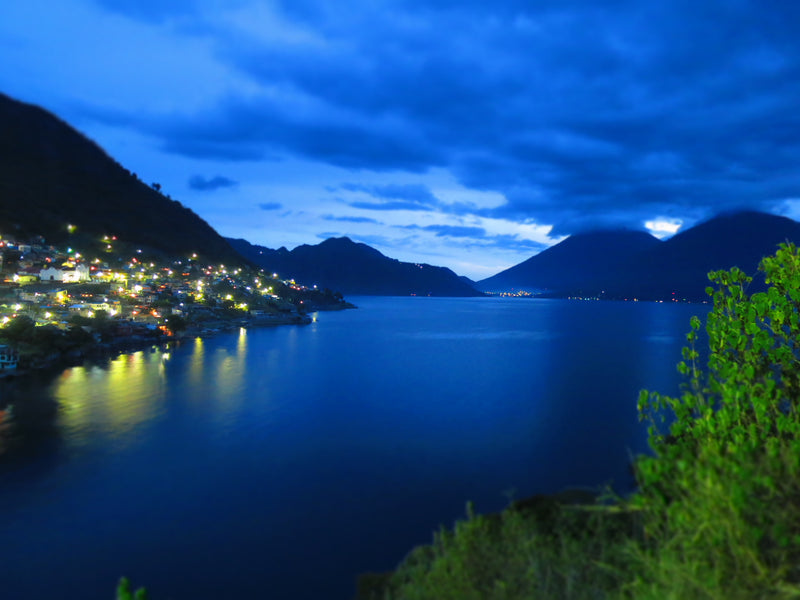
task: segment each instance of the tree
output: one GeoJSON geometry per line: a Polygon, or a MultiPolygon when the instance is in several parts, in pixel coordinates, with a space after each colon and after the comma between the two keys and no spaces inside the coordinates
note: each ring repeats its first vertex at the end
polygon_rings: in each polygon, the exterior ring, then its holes
{"type": "Polygon", "coordinates": [[[783,244],[774,256],[763,259],[759,269],[764,273],[767,290],[749,295],[747,290],[752,278],[738,269],[710,273],[709,278],[716,286],[706,289],[715,302],[706,322],[709,349],[707,367],[700,366],[697,345],[700,320],[694,316],[679,371],[688,377],[682,395],[676,398],[644,391],[638,405],[643,416],[651,421],[650,440],[654,455],[636,461],[640,492],[635,501],[643,511],[647,538],[654,541],[642,560],[643,580],[651,596],[655,588],[664,597],[716,597],[709,589],[724,597],[787,597],[800,595],[800,380],[800,255],[794,244],[783,244]]]}
{"type": "Polygon", "coordinates": [[[85,326],[91,326],[93,323],[92,319],[79,314],[75,314],[70,316],[68,322],[72,325],[80,327],[85,326]]]}
{"type": "Polygon", "coordinates": [[[13,342],[21,342],[29,339],[33,333],[35,326],[34,320],[25,315],[19,315],[11,320],[2,330],[2,336],[13,342]]]}
{"type": "Polygon", "coordinates": [[[169,330],[174,334],[187,328],[187,323],[185,319],[180,315],[174,314],[170,314],[165,317],[164,321],[167,328],[169,330]]]}

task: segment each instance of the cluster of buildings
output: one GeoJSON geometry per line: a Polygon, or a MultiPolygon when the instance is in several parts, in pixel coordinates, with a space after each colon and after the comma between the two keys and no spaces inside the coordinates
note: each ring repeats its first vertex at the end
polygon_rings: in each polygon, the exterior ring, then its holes
{"type": "MultiPolygon", "coordinates": [[[[77,249],[49,247],[41,237],[28,242],[19,242],[0,235],[0,327],[6,324],[19,315],[27,315],[38,325],[52,325],[66,330],[75,320],[74,315],[91,318],[103,315],[119,323],[159,328],[169,335],[164,319],[170,315],[180,315],[186,318],[213,318],[213,310],[240,311],[243,316],[296,311],[293,306],[280,298],[275,291],[284,286],[293,287],[294,282],[282,282],[273,277],[236,268],[229,270],[224,265],[202,266],[196,255],[164,265],[145,261],[141,250],[134,251],[132,256],[124,259],[117,253],[113,253],[115,237],[102,239],[109,251],[105,259],[85,257],[77,249]]],[[[11,348],[0,346],[0,370],[13,368],[14,354],[11,348]]]]}
{"type": "Polygon", "coordinates": [[[29,242],[17,242],[4,236],[0,236],[0,270],[3,276],[3,283],[17,283],[22,284],[43,281],[55,281],[69,283],[91,280],[91,267],[82,259],[81,254],[70,250],[65,252],[57,250],[54,246],[47,246],[43,238],[38,237],[29,242]]]}

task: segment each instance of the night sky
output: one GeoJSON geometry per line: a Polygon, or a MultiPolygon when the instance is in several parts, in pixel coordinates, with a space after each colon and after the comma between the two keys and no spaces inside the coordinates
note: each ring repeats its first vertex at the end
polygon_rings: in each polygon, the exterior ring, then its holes
{"type": "Polygon", "coordinates": [[[222,234],[275,248],[347,235],[396,258],[445,266],[479,280],[520,262],[572,232],[607,225],[648,228],[662,237],[726,209],[753,208],[798,218],[800,204],[800,2],[760,0],[579,1],[453,0],[426,1],[216,0],[29,0],[3,2],[0,14],[0,92],[50,110],[100,144],[114,159],[198,213],[222,234]]]}

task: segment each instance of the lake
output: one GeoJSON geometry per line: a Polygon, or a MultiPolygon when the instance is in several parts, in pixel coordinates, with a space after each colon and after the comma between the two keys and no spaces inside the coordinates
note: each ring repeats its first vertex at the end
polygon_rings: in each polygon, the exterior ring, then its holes
{"type": "Polygon", "coordinates": [[[312,325],[258,329],[187,341],[169,350],[153,349],[47,375],[0,382],[1,405],[13,401],[22,436],[16,450],[0,457],[0,582],[3,598],[108,600],[121,574],[148,588],[153,600],[195,600],[237,598],[350,600],[358,572],[391,570],[416,544],[430,542],[433,531],[464,516],[468,500],[481,512],[500,510],[511,500],[537,493],[613,484],[619,491],[631,490],[630,456],[647,451],[646,427],[637,420],[636,404],[640,388],[676,393],[681,383],[675,367],[692,315],[708,312],[704,305],[485,298],[353,298],[360,309],[316,315],[312,325]]]}

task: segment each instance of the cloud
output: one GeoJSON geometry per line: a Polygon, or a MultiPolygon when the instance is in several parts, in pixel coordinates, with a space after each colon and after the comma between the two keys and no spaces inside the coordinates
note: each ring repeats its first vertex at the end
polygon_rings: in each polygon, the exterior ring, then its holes
{"type": "Polygon", "coordinates": [[[480,227],[468,226],[434,225],[420,227],[422,230],[434,232],[437,236],[444,237],[473,238],[482,238],[486,237],[486,230],[480,227]]]}
{"type": "Polygon", "coordinates": [[[434,206],[439,204],[438,200],[426,185],[418,184],[372,184],[344,183],[340,187],[345,190],[357,192],[363,192],[378,198],[395,200],[396,199],[409,201],[418,203],[423,205],[434,206]]]}
{"type": "Polygon", "coordinates": [[[418,231],[433,232],[437,238],[455,238],[459,246],[466,248],[492,248],[512,251],[527,254],[534,254],[546,248],[548,244],[522,238],[517,235],[507,234],[490,234],[485,228],[473,226],[458,226],[438,224],[424,226],[412,224],[394,226],[400,229],[418,231]]]}
{"type": "Polygon", "coordinates": [[[324,215],[322,218],[329,221],[344,222],[356,223],[365,224],[380,224],[380,222],[374,219],[366,217],[352,216],[344,216],[324,215]]]}
{"type": "Polygon", "coordinates": [[[368,196],[348,198],[350,207],[373,211],[438,211],[552,225],[558,234],[604,225],[641,226],[656,216],[690,222],[733,205],[776,211],[786,199],[800,197],[800,115],[800,39],[793,27],[800,19],[800,4],[709,1],[700,9],[688,2],[616,0],[600,4],[586,0],[527,2],[519,0],[430,2],[419,0],[386,3],[356,2],[345,11],[318,0],[279,1],[266,5],[240,0],[222,16],[208,11],[214,3],[189,0],[135,3],[97,0],[101,5],[150,22],[181,22],[181,33],[209,40],[217,60],[249,86],[229,89],[193,112],[127,113],[121,122],[159,140],[165,150],[185,156],[237,161],[287,157],[347,168],[355,177],[339,189],[368,196]],[[358,183],[357,174],[388,173],[399,182],[403,173],[426,174],[435,169],[446,170],[464,187],[501,194],[506,202],[492,209],[445,205],[424,185],[358,183]]]}
{"type": "Polygon", "coordinates": [[[238,182],[222,176],[218,175],[208,179],[200,175],[193,175],[189,181],[189,187],[194,190],[203,191],[211,191],[223,188],[234,187],[238,185],[238,182]]]}
{"type": "Polygon", "coordinates": [[[399,184],[393,183],[379,184],[342,183],[339,189],[351,192],[363,193],[374,199],[369,201],[357,200],[346,201],[348,205],[352,207],[367,210],[395,211],[399,210],[418,211],[431,211],[441,206],[441,202],[437,199],[427,186],[419,184],[399,184]]]}
{"type": "Polygon", "coordinates": [[[425,206],[414,202],[406,201],[369,202],[365,201],[352,201],[347,204],[352,207],[367,210],[390,211],[406,210],[409,211],[433,211],[431,207],[425,206]]]}
{"type": "Polygon", "coordinates": [[[283,208],[283,204],[276,202],[265,202],[257,204],[261,210],[268,211],[279,210],[283,208]]]}

